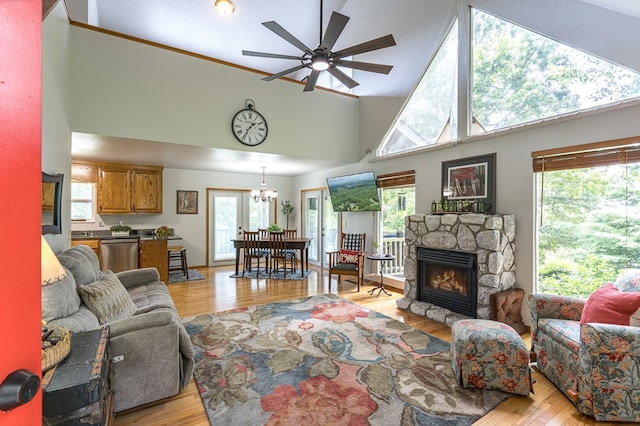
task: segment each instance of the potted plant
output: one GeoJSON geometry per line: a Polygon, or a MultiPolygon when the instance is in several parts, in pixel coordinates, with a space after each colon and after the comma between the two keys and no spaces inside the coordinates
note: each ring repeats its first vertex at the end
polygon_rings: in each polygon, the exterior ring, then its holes
{"type": "Polygon", "coordinates": [[[382,254],[380,248],[380,247],[377,241],[372,241],[372,245],[375,254],[382,254]]]}
{"type": "Polygon", "coordinates": [[[267,231],[272,232],[277,232],[281,231],[281,228],[276,224],[270,224],[267,229],[267,231]]]}
{"type": "Polygon", "coordinates": [[[171,235],[172,233],[169,227],[165,225],[158,227],[155,231],[156,236],[159,237],[165,238],[171,235]]]}
{"type": "Polygon", "coordinates": [[[289,229],[289,217],[292,213],[295,207],[290,203],[290,200],[286,200],[281,202],[281,210],[282,214],[286,216],[286,229],[289,229]]]}
{"type": "Polygon", "coordinates": [[[116,237],[119,236],[129,236],[130,230],[131,232],[131,227],[127,225],[119,224],[111,226],[110,231],[111,229],[112,236],[116,237]]]}

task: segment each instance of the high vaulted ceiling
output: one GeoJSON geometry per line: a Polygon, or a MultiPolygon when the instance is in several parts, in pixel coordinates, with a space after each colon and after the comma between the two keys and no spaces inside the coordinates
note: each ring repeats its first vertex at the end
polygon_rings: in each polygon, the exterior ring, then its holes
{"type": "MultiPolygon", "coordinates": [[[[262,22],[275,21],[312,49],[319,45],[320,27],[320,0],[234,0],[235,12],[230,16],[222,16],[216,12],[213,0],[66,0],[71,19],[94,26],[271,73],[276,73],[300,64],[294,60],[275,59],[243,56],[242,49],[299,56],[300,51],[263,26],[262,22]]],[[[360,83],[352,92],[361,96],[407,96],[434,52],[434,39],[440,39],[449,26],[457,8],[457,1],[403,0],[399,2],[386,0],[323,0],[322,31],[326,29],[332,10],[351,17],[335,46],[337,50],[392,33],[398,45],[360,55],[353,60],[394,65],[391,73],[386,75],[354,70],[354,79],[360,83]]],[[[582,0],[612,10],[640,17],[640,2],[636,0],[582,0]]],[[[308,74],[307,70],[288,76],[300,80],[308,74]]]]}
{"type": "MultiPolygon", "coordinates": [[[[242,56],[242,49],[299,56],[300,51],[263,26],[262,22],[275,21],[309,47],[314,48],[320,43],[320,0],[233,0],[236,12],[230,16],[223,16],[217,13],[212,0],[65,0],[71,21],[97,27],[268,73],[276,73],[297,65],[298,61],[242,56]]],[[[387,75],[354,70],[353,77],[360,84],[352,92],[359,96],[407,97],[417,82],[457,13],[459,1],[447,0],[323,0],[322,31],[326,29],[332,10],[351,17],[335,46],[337,50],[389,34],[394,36],[398,45],[356,56],[352,60],[393,65],[392,71],[387,75]]],[[[107,157],[107,151],[99,152],[99,147],[122,149],[131,143],[90,135],[74,139],[73,155],[107,157]]],[[[592,5],[640,18],[640,0],[568,0],[587,7],[592,5]]],[[[175,148],[167,145],[167,152],[158,152],[159,159],[175,159],[175,148]]],[[[289,174],[298,174],[301,159],[291,159],[289,174]]],[[[300,81],[308,74],[306,70],[287,76],[300,81]]],[[[317,170],[330,164],[310,164],[305,170],[317,170]]],[[[483,1],[477,3],[489,3],[500,9],[500,1],[483,1]]],[[[202,153],[194,152],[192,158],[202,158],[202,153]]],[[[571,17],[564,16],[560,18],[570,23],[571,17]]],[[[175,164],[165,164],[169,167],[180,167],[175,164]]],[[[181,156],[187,155],[180,146],[181,156]]],[[[264,76],[256,73],[256,80],[264,76]]]]}

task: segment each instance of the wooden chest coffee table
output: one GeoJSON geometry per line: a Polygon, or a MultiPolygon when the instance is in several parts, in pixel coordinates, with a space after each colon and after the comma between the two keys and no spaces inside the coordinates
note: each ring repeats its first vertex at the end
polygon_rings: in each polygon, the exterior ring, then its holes
{"type": "Polygon", "coordinates": [[[112,400],[111,381],[112,373],[109,346],[109,326],[105,328],[72,334],[70,351],[68,356],[54,368],[46,372],[43,378],[43,425],[113,425],[114,414],[112,400]]]}

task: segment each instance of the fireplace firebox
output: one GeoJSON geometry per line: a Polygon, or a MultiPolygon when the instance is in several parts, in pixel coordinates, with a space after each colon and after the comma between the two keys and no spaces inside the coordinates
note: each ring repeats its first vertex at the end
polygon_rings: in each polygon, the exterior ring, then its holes
{"type": "Polygon", "coordinates": [[[416,255],[417,265],[417,292],[418,300],[439,306],[469,317],[477,318],[477,257],[476,253],[446,250],[418,246],[416,255]]]}

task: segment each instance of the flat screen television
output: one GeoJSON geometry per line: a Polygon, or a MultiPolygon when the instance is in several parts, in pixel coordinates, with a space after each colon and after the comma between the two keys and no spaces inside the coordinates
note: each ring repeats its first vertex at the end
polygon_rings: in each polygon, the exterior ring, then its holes
{"type": "Polygon", "coordinates": [[[327,178],[327,183],[333,208],[336,212],[352,211],[350,212],[363,211],[377,211],[381,210],[376,181],[374,172],[366,172],[356,174],[327,178]]]}

